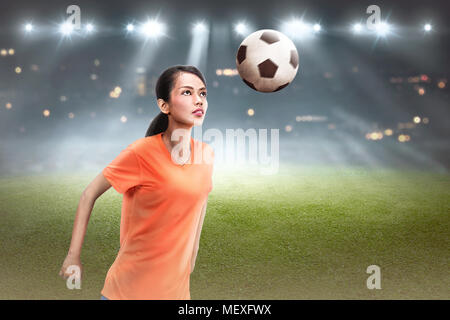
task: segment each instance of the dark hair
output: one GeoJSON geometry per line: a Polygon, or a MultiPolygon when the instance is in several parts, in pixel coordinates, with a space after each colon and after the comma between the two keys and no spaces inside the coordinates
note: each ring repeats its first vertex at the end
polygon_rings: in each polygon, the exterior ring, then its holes
{"type": "MultiPolygon", "coordinates": [[[[193,74],[199,77],[203,82],[206,87],[206,82],[201,72],[197,68],[193,66],[180,65],[176,65],[169,68],[162,72],[157,81],[155,88],[156,99],[160,98],[169,103],[170,97],[170,92],[172,91],[177,75],[181,72],[188,72],[193,74]]],[[[147,131],[145,137],[151,136],[163,132],[167,129],[168,125],[168,115],[162,112],[160,112],[151,122],[147,131]]]]}

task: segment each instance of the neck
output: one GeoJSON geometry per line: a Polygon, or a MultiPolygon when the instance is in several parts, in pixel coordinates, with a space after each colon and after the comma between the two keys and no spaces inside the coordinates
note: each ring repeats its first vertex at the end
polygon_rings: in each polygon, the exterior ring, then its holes
{"type": "Polygon", "coordinates": [[[170,125],[163,133],[163,139],[170,148],[171,149],[180,143],[182,144],[182,149],[185,150],[189,150],[190,146],[191,132],[191,128],[184,129],[175,131],[178,128],[170,128],[170,125]]]}

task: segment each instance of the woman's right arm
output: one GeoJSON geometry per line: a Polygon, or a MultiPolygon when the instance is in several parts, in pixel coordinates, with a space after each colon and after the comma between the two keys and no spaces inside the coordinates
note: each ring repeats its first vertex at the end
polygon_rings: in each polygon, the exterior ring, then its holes
{"type": "Polygon", "coordinates": [[[59,275],[65,279],[66,279],[72,274],[66,272],[67,268],[72,265],[77,265],[80,269],[80,273],[82,268],[80,258],[82,245],[87,228],[90,216],[96,199],[111,187],[110,183],[104,176],[102,172],[96,176],[85,189],[82,193],[77,209],[75,218],[70,246],[66,257],[60,270],[59,275]]]}

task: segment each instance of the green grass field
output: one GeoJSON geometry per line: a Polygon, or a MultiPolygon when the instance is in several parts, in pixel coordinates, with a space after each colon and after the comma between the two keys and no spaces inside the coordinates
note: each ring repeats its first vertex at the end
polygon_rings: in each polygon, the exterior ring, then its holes
{"type": "MultiPolygon", "coordinates": [[[[214,176],[214,189],[210,195],[195,270],[191,277],[191,299],[450,299],[450,176],[422,172],[390,170],[368,170],[363,168],[303,167],[290,165],[281,167],[278,175],[262,176],[255,171],[242,170],[234,173],[216,170],[214,176]],[[366,270],[369,265],[378,265],[381,269],[381,290],[369,290],[366,286],[367,275],[366,270]]],[[[69,246],[74,217],[81,192],[98,172],[68,175],[60,174],[0,178],[0,299],[99,299],[105,276],[117,253],[119,245],[119,228],[122,197],[112,188],[98,199],[93,210],[83,247],[82,258],[84,273],[81,290],[69,290],[58,273],[69,246]]]]}

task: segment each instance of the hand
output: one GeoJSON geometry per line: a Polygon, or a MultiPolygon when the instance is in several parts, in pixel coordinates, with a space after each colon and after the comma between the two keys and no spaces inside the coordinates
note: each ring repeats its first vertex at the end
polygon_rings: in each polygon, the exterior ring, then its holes
{"type": "Polygon", "coordinates": [[[73,276],[73,271],[68,272],[67,268],[68,269],[71,266],[75,266],[79,267],[80,273],[80,280],[82,276],[82,266],[80,257],[78,256],[67,255],[63,263],[60,271],[59,274],[64,280],[68,279],[72,274],[73,276]]]}

